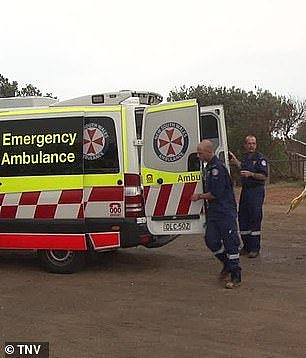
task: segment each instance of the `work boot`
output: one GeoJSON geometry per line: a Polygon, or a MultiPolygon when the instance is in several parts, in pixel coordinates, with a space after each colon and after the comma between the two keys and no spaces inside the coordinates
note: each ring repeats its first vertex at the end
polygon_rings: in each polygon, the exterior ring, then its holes
{"type": "Polygon", "coordinates": [[[228,277],[230,273],[228,269],[226,264],[223,264],[223,267],[219,275],[219,280],[226,280],[228,277]]]}
{"type": "Polygon", "coordinates": [[[259,254],[259,252],[253,251],[252,251],[248,253],[248,258],[256,258],[259,254]]]}
{"type": "Polygon", "coordinates": [[[241,282],[241,270],[240,268],[233,271],[231,273],[231,280],[226,283],[225,288],[232,289],[237,287],[240,286],[241,282]]]}

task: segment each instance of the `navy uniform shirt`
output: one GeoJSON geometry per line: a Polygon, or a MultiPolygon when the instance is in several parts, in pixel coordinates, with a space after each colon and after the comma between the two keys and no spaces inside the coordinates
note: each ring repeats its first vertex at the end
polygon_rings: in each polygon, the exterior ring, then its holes
{"type": "Polygon", "coordinates": [[[208,201],[208,211],[207,215],[210,219],[212,218],[225,219],[226,217],[235,218],[237,214],[237,208],[233,190],[232,182],[230,176],[226,167],[224,163],[215,156],[214,156],[211,161],[207,163],[204,173],[205,175],[205,192],[209,192],[216,198],[208,201]]]}
{"type": "MultiPolygon", "coordinates": [[[[268,176],[268,168],[266,159],[265,159],[261,153],[257,152],[255,152],[249,157],[248,153],[244,154],[241,161],[241,170],[246,170],[255,173],[264,174],[262,175],[268,176]]],[[[256,179],[252,177],[241,177],[241,182],[242,186],[246,188],[251,187],[264,186],[265,182],[266,181],[256,179]]]]}

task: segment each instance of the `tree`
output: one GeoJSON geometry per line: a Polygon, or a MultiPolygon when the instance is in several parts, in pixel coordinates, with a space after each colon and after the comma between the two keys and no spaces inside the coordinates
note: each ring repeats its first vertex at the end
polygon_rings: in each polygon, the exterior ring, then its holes
{"type": "Polygon", "coordinates": [[[295,136],[294,134],[294,138],[303,142],[306,143],[306,120],[302,122],[298,127],[295,136]]]}
{"type": "Polygon", "coordinates": [[[18,91],[18,84],[15,80],[11,83],[10,84],[9,80],[0,74],[0,97],[13,97],[17,95],[18,91]]]}
{"type": "Polygon", "coordinates": [[[26,87],[22,88],[19,92],[18,90],[18,96],[42,96],[42,94],[40,90],[36,87],[30,84],[27,84],[26,87]]]}
{"type": "MultiPolygon", "coordinates": [[[[20,89],[18,89],[18,85],[17,81],[15,81],[9,82],[8,78],[6,78],[2,75],[0,73],[0,97],[6,97],[27,96],[43,96],[42,92],[36,87],[32,84],[28,84],[24,87],[20,89]]],[[[45,95],[46,97],[57,98],[51,94],[53,93],[46,93],[45,95]]]]}
{"type": "Polygon", "coordinates": [[[306,100],[302,101],[297,99],[290,98],[284,100],[281,107],[279,115],[279,120],[275,124],[274,130],[274,134],[283,139],[284,141],[290,139],[297,130],[299,126],[306,122],[306,100]]]}
{"type": "Polygon", "coordinates": [[[188,87],[183,86],[178,89],[170,91],[168,100],[173,101],[196,98],[200,106],[219,104],[223,104],[225,112],[229,147],[238,154],[242,154],[242,142],[246,135],[251,134],[256,136],[259,144],[259,148],[271,159],[276,159],[285,158],[285,153],[283,139],[291,135],[300,122],[305,118],[305,110],[302,111],[303,103],[305,108],[305,102],[301,102],[281,96],[273,95],[269,91],[258,88],[254,91],[245,92],[245,90],[233,87],[229,88],[204,86],[188,87]]]}

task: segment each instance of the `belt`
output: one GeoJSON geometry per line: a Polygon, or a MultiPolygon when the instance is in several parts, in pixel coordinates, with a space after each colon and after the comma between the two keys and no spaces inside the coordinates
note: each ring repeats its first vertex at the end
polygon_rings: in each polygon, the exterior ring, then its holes
{"type": "Polygon", "coordinates": [[[255,183],[257,184],[253,183],[248,183],[250,184],[243,184],[242,187],[244,189],[253,188],[260,187],[264,188],[264,182],[263,184],[255,183]]]}

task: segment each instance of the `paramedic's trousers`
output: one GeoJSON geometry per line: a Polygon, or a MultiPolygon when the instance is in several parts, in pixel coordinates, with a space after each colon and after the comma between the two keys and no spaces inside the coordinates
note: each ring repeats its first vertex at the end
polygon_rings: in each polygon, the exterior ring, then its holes
{"type": "Polygon", "coordinates": [[[237,229],[236,219],[231,217],[227,218],[217,219],[211,218],[208,219],[205,237],[205,241],[207,246],[214,254],[219,260],[223,262],[228,272],[234,272],[240,270],[239,259],[239,248],[240,242],[237,229]]]}
{"type": "Polygon", "coordinates": [[[262,206],[264,201],[265,193],[265,189],[264,185],[259,185],[254,187],[243,187],[241,193],[239,205],[239,210],[238,215],[241,238],[243,242],[245,250],[249,252],[260,252],[261,230],[261,224],[263,215],[262,212],[262,206]]]}

